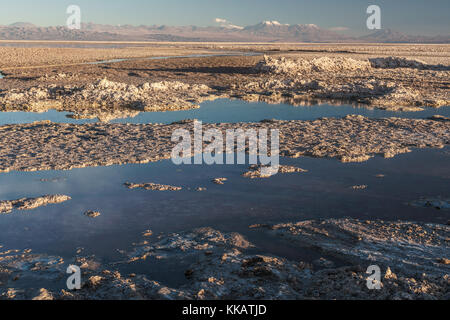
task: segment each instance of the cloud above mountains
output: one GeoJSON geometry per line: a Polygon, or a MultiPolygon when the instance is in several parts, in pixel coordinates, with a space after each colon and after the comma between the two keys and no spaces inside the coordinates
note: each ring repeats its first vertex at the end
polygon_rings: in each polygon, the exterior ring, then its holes
{"type": "Polygon", "coordinates": [[[227,23],[227,20],[225,19],[220,18],[216,18],[215,21],[217,23],[222,24],[227,23]]]}
{"type": "Polygon", "coordinates": [[[239,29],[241,30],[245,28],[240,26],[235,25],[229,21],[225,19],[221,18],[215,18],[215,20],[214,21],[220,25],[222,27],[230,29],[239,29]]]}

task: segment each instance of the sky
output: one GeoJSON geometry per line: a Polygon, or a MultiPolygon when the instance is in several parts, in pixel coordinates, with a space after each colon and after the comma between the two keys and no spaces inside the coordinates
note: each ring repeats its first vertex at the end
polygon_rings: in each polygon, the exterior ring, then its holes
{"type": "Polygon", "coordinates": [[[252,25],[265,20],[273,20],[289,24],[315,24],[320,27],[354,35],[371,33],[366,27],[367,15],[366,10],[369,5],[377,5],[381,7],[382,28],[388,28],[408,34],[431,35],[450,33],[450,0],[375,0],[371,1],[361,0],[13,0],[1,0],[0,5],[0,26],[18,22],[29,22],[42,26],[64,25],[67,19],[66,8],[73,3],[81,8],[83,22],[91,22],[103,24],[162,25],[190,25],[205,26],[220,25],[215,19],[225,20],[230,24],[241,26],[252,25]]]}

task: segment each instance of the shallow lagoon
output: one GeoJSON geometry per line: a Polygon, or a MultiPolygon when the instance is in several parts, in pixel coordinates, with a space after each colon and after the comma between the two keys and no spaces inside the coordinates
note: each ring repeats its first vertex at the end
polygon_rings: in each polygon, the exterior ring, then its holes
{"type": "Polygon", "coordinates": [[[6,200],[60,193],[71,196],[73,200],[60,204],[47,206],[30,211],[14,211],[8,215],[0,215],[0,243],[9,248],[31,248],[35,252],[59,255],[68,258],[80,247],[106,261],[118,258],[117,249],[126,250],[134,242],[139,242],[142,232],[150,228],[155,234],[162,232],[175,232],[208,226],[224,231],[238,231],[274,254],[284,255],[285,248],[277,247],[263,239],[255,238],[248,226],[254,224],[276,223],[311,219],[353,217],[361,219],[376,219],[418,221],[445,223],[449,220],[448,211],[411,206],[407,204],[422,197],[448,197],[450,187],[449,148],[441,150],[419,150],[391,159],[376,158],[361,164],[344,164],[332,159],[318,159],[306,158],[294,159],[282,158],[281,163],[308,169],[309,173],[280,174],[268,179],[248,179],[241,176],[247,169],[247,165],[201,166],[188,165],[176,166],[169,160],[145,165],[131,165],[77,169],[69,171],[15,172],[0,174],[0,199],[6,200]],[[165,192],[138,190],[128,190],[122,183],[127,182],[150,182],[182,186],[184,190],[177,192],[165,192]],[[83,215],[86,210],[98,210],[103,214],[94,220],[83,215]],[[228,177],[226,185],[214,185],[211,180],[218,177],[228,177]],[[352,185],[368,185],[367,190],[353,190],[352,185]],[[207,187],[205,192],[194,191],[198,187],[207,187]],[[41,179],[54,180],[42,183],[41,179]]]}
{"type": "MultiPolygon", "coordinates": [[[[371,118],[381,118],[394,117],[416,119],[423,119],[436,115],[440,115],[450,117],[450,107],[431,108],[418,112],[398,112],[373,109],[348,105],[334,106],[325,104],[314,106],[294,106],[286,104],[279,104],[275,105],[259,102],[255,103],[251,103],[240,100],[219,99],[214,101],[210,101],[202,103],[200,108],[185,111],[165,112],[142,112],[134,118],[115,119],[110,123],[135,123],[139,124],[152,123],[162,123],[166,124],[187,119],[197,119],[207,123],[226,123],[249,122],[257,122],[267,119],[290,120],[313,120],[326,117],[344,117],[350,114],[360,115],[371,118]]],[[[98,121],[97,119],[90,119],[78,120],[67,117],[70,113],[51,110],[44,113],[20,112],[0,112],[0,125],[11,124],[30,123],[36,121],[42,121],[47,120],[59,123],[74,123],[78,124],[91,123],[98,121]]]]}

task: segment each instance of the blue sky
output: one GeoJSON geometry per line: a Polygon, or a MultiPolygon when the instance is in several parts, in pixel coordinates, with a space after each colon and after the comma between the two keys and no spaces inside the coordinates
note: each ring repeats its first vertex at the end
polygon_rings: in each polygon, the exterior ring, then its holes
{"type": "Polygon", "coordinates": [[[3,0],[0,4],[0,24],[8,24],[19,21],[28,22],[44,26],[65,24],[67,17],[65,11],[68,5],[77,4],[82,8],[82,22],[92,22],[105,24],[138,24],[195,25],[203,26],[216,25],[214,18],[226,19],[233,24],[242,26],[254,24],[264,20],[276,20],[282,23],[297,24],[313,23],[325,28],[344,27],[350,29],[346,32],[355,34],[370,33],[365,27],[367,16],[365,12],[367,7],[371,4],[378,4],[382,10],[382,26],[411,34],[424,34],[429,35],[450,33],[450,0],[375,0],[371,1],[359,0],[177,0],[32,0],[21,0],[7,1],[3,0]]]}

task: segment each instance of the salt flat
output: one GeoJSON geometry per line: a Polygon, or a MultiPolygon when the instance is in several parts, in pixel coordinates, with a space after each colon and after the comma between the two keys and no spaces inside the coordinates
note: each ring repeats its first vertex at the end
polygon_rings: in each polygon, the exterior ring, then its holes
{"type": "Polygon", "coordinates": [[[0,299],[335,299],[448,299],[449,286],[446,205],[434,210],[433,204],[448,198],[446,162],[450,137],[450,120],[437,114],[442,106],[450,106],[450,45],[174,43],[96,43],[97,48],[85,48],[87,43],[67,43],[21,42],[19,47],[0,47],[0,71],[5,77],[0,80],[0,111],[44,112],[50,110],[70,112],[75,119],[100,119],[97,123],[77,124],[42,122],[0,125],[0,175],[8,179],[0,188],[5,213],[22,207],[35,210],[36,215],[1,215],[0,249],[0,299]],[[280,154],[290,160],[329,161],[348,167],[348,176],[326,171],[330,163],[311,171],[309,167],[283,165],[280,177],[261,179],[261,167],[215,170],[203,167],[189,176],[183,167],[160,167],[161,161],[169,159],[175,143],[170,138],[176,129],[193,130],[193,120],[164,124],[109,123],[113,119],[133,117],[142,112],[171,112],[198,108],[201,102],[223,98],[276,104],[309,105],[314,109],[319,102],[353,105],[399,113],[399,118],[372,118],[354,115],[307,120],[269,120],[249,122],[239,121],[238,111],[233,123],[209,123],[203,126],[223,133],[230,129],[280,129],[280,154]],[[59,282],[64,276],[67,262],[80,265],[84,273],[83,290],[73,293],[62,290],[59,282]],[[366,267],[378,263],[383,269],[384,292],[368,291],[365,286],[366,267]],[[61,234],[91,247],[108,242],[114,252],[86,252],[81,248],[68,246],[61,234]],[[437,111],[430,119],[409,119],[401,117],[402,112],[417,112],[429,108],[437,111]],[[381,161],[386,172],[375,172],[370,179],[364,170],[374,161],[381,161]],[[160,275],[167,283],[158,280],[158,274],[147,272],[149,265],[155,270],[169,270],[170,276],[160,275]],[[408,155],[401,165],[402,175],[395,177],[394,161],[408,155]],[[154,162],[132,174],[127,171],[130,165],[154,162]],[[67,170],[69,179],[50,177],[56,170],[67,170]],[[438,160],[427,158],[426,150],[439,151],[438,160]],[[41,243],[38,252],[17,247],[41,243]],[[66,244],[57,255],[51,241],[66,244]],[[422,153],[419,166],[413,161],[419,148],[422,153]],[[35,197],[39,194],[69,194],[65,196],[35,197]],[[35,181],[27,174],[46,175],[35,181]],[[422,221],[394,221],[400,218],[412,220],[419,217],[422,221]],[[90,199],[86,200],[80,195],[84,189],[90,199]],[[413,172],[403,171],[414,163],[413,172]]]}

